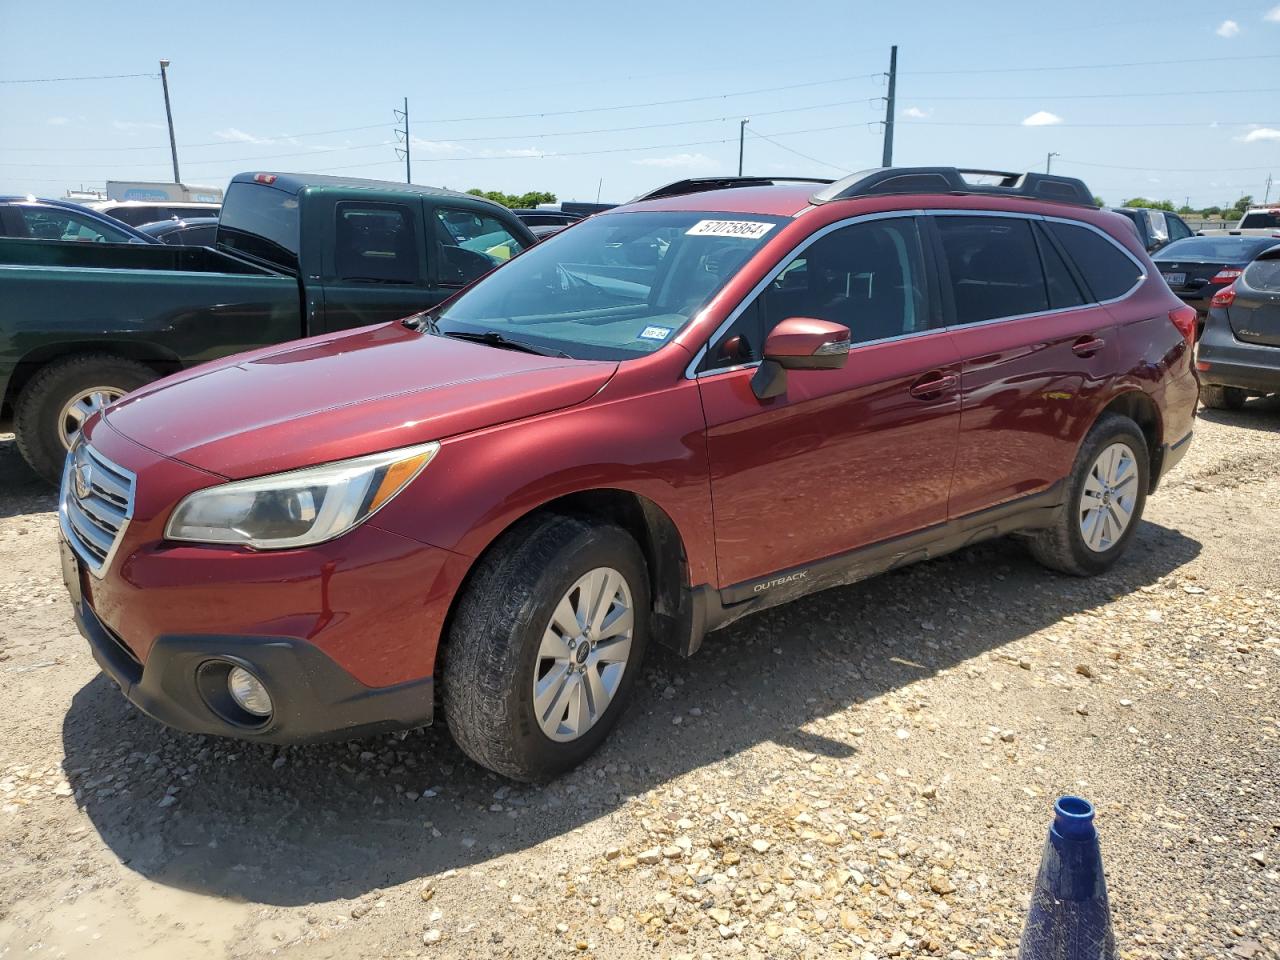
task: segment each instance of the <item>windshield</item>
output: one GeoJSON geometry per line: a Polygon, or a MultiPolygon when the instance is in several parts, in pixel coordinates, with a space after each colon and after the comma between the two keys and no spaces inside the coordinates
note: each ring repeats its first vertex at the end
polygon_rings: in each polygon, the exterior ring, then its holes
{"type": "Polygon", "coordinates": [[[1274,239],[1242,237],[1191,237],[1176,241],[1162,249],[1154,259],[1161,261],[1183,260],[1209,263],[1228,262],[1246,262],[1275,243],[1274,239]]]}
{"type": "Polygon", "coordinates": [[[431,315],[442,334],[497,332],[507,339],[525,342],[581,359],[622,360],[654,352],[668,342],[749,258],[784,219],[752,215],[673,212],[647,212],[603,215],[583,221],[527,251],[431,315]]]}

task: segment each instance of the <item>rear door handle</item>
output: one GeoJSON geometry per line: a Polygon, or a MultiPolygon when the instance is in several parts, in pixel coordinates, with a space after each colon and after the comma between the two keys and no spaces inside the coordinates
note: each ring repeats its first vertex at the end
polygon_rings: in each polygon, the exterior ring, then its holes
{"type": "Polygon", "coordinates": [[[955,374],[931,374],[926,375],[911,386],[910,392],[913,397],[921,399],[928,399],[953,388],[959,383],[959,377],[955,374]]]}
{"type": "Polygon", "coordinates": [[[1085,337],[1076,341],[1072,348],[1073,352],[1078,356],[1083,357],[1091,357],[1105,346],[1105,339],[1094,337],[1085,337]]]}

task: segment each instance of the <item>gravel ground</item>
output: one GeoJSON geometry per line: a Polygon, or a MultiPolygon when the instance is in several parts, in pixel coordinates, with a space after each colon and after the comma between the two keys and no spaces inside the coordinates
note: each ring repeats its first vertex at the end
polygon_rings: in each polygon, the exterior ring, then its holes
{"type": "Polygon", "coordinates": [[[172,733],[137,713],[100,674],[73,627],[56,565],[54,501],[21,464],[9,437],[0,444],[0,957],[643,957],[1013,957],[1054,796],[1076,791],[1095,801],[1122,957],[1280,957],[1280,402],[1253,402],[1240,414],[1205,413],[1189,456],[1154,499],[1128,557],[1106,577],[1084,582],[1043,572],[1014,541],[1001,541],[770,611],[714,635],[692,661],[654,651],[636,698],[612,739],[583,768],[544,789],[511,785],[469,764],[440,728],[353,743],[280,750],[172,733]]]}

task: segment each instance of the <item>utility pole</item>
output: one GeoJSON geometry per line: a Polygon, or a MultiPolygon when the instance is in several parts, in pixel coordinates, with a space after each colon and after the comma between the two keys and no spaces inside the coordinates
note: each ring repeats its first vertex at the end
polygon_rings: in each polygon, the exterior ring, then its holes
{"type": "Polygon", "coordinates": [[[174,184],[181,184],[176,146],[176,142],[167,79],[167,69],[170,64],[169,60],[163,59],[159,61],[161,71],[161,75],[171,152],[173,169],[174,184]]]}
{"type": "Polygon", "coordinates": [[[1269,203],[1269,196],[1273,183],[1271,174],[1268,174],[1266,182],[1264,199],[1263,203],[1265,205],[1269,203]]]}
{"type": "Polygon", "coordinates": [[[1051,173],[1051,169],[1052,159],[1061,155],[1057,152],[1048,152],[1046,159],[1046,174],[1051,173]]]}
{"type": "Polygon", "coordinates": [[[897,45],[892,45],[888,78],[888,85],[886,101],[886,112],[882,161],[882,167],[892,167],[896,82],[897,54],[898,49],[897,45]]]}
{"type": "Polygon", "coordinates": [[[396,133],[398,141],[404,144],[403,149],[396,148],[397,158],[402,157],[405,161],[405,169],[406,183],[411,183],[411,148],[409,128],[409,111],[407,97],[404,97],[403,110],[393,110],[396,120],[403,121],[404,129],[396,128],[396,133]]]}
{"type": "Polygon", "coordinates": [[[739,178],[743,175],[744,161],[745,128],[749,121],[749,118],[743,118],[740,122],[739,153],[738,174],[739,178]]]}

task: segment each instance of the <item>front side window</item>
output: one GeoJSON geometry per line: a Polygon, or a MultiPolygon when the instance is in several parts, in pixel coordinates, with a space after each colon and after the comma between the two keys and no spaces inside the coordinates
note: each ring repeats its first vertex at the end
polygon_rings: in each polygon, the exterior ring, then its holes
{"type": "Polygon", "coordinates": [[[926,286],[920,237],[913,218],[894,218],[851,224],[820,237],[793,258],[709,349],[702,368],[706,370],[762,360],[763,341],[778,323],[790,317],[815,318],[849,327],[851,343],[869,343],[927,329],[930,325],[925,296],[926,286]]]}
{"type": "Polygon", "coordinates": [[[466,285],[522,251],[525,245],[513,236],[506,226],[496,218],[462,209],[436,208],[434,215],[436,237],[442,251],[440,274],[441,282],[450,285],[466,285]]]}
{"type": "Polygon", "coordinates": [[[1142,277],[1142,269],[1135,260],[1121,251],[1116,244],[1088,227],[1049,220],[1046,226],[1074,262],[1095,300],[1104,301],[1115,299],[1129,293],[1142,277]]]}
{"type": "Polygon", "coordinates": [[[1180,218],[1170,214],[1166,216],[1166,221],[1169,233],[1169,237],[1171,241],[1177,241],[1191,236],[1191,230],[1180,218]]]}
{"type": "Polygon", "coordinates": [[[339,202],[336,207],[334,266],[336,279],[357,282],[412,284],[418,282],[420,275],[415,234],[411,210],[408,206],[392,203],[339,202]]]}
{"type": "Polygon", "coordinates": [[[957,325],[1047,311],[1049,307],[1047,288],[1030,221],[1012,217],[940,216],[936,220],[949,273],[957,325]]]}
{"type": "Polygon", "coordinates": [[[59,208],[35,206],[19,206],[29,234],[32,238],[43,239],[119,243],[129,242],[133,238],[124,232],[110,227],[90,217],[59,208]]]}
{"type": "MultiPolygon", "coordinates": [[[[442,333],[496,333],[578,358],[623,360],[654,352],[670,341],[778,228],[784,219],[754,215],[651,211],[601,215],[580,223],[532,248],[430,315],[442,333]]],[[[457,247],[473,255],[491,256],[465,247],[457,247]]]]}

